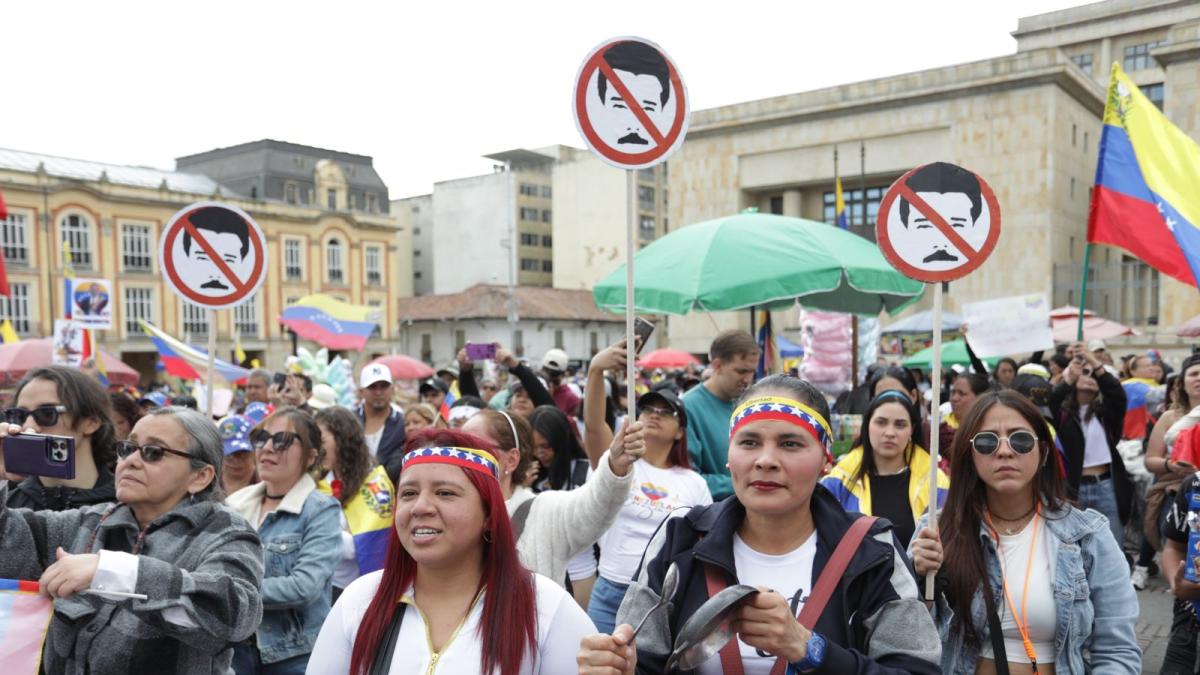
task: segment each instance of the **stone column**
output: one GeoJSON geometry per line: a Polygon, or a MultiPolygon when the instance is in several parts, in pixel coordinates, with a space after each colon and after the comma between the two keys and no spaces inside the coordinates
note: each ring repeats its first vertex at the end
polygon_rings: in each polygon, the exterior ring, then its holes
{"type": "Polygon", "coordinates": [[[783,215],[797,218],[801,217],[802,194],[800,190],[795,188],[784,190],[783,197],[783,215]]]}

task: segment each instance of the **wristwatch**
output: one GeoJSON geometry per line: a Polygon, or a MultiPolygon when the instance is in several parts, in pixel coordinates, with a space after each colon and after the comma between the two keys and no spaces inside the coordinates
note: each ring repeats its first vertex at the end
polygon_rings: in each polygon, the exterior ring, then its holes
{"type": "Polygon", "coordinates": [[[824,637],[813,631],[807,644],[805,657],[797,662],[789,664],[794,672],[803,673],[809,673],[820,667],[823,663],[826,649],[826,641],[824,637]]]}

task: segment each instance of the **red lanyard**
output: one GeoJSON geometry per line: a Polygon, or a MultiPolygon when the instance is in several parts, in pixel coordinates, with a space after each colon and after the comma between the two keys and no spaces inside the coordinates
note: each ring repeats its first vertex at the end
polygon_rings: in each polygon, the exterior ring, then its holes
{"type": "Polygon", "coordinates": [[[1029,624],[1026,611],[1029,580],[1034,563],[1038,536],[1037,521],[1040,514],[1040,503],[1035,508],[1034,516],[1029,526],[1034,528],[1026,570],[1022,595],[1021,611],[1018,613],[1010,593],[1004,568],[1004,557],[1000,537],[994,526],[989,512],[985,512],[988,526],[996,542],[999,563],[1001,567],[1002,577],[1002,586],[1008,606],[1013,615],[1014,621],[1021,636],[1025,651],[1032,664],[1033,670],[1036,674],[1038,668],[1036,654],[1033,644],[1029,637],[1029,624]]]}

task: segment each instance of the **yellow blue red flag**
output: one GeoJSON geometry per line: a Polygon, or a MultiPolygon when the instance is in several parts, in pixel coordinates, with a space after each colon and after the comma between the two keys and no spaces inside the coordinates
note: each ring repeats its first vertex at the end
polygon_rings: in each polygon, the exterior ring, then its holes
{"type": "Polygon", "coordinates": [[[849,225],[848,220],[840,176],[835,176],[835,219],[836,225],[842,229],[848,229],[849,225]]]}

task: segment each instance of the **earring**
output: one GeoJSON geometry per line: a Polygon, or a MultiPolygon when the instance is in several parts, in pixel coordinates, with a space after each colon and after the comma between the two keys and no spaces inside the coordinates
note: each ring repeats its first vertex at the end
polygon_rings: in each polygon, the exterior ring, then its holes
{"type": "Polygon", "coordinates": [[[485,530],[483,534],[483,540],[485,544],[489,544],[493,541],[489,532],[485,530]]]}

